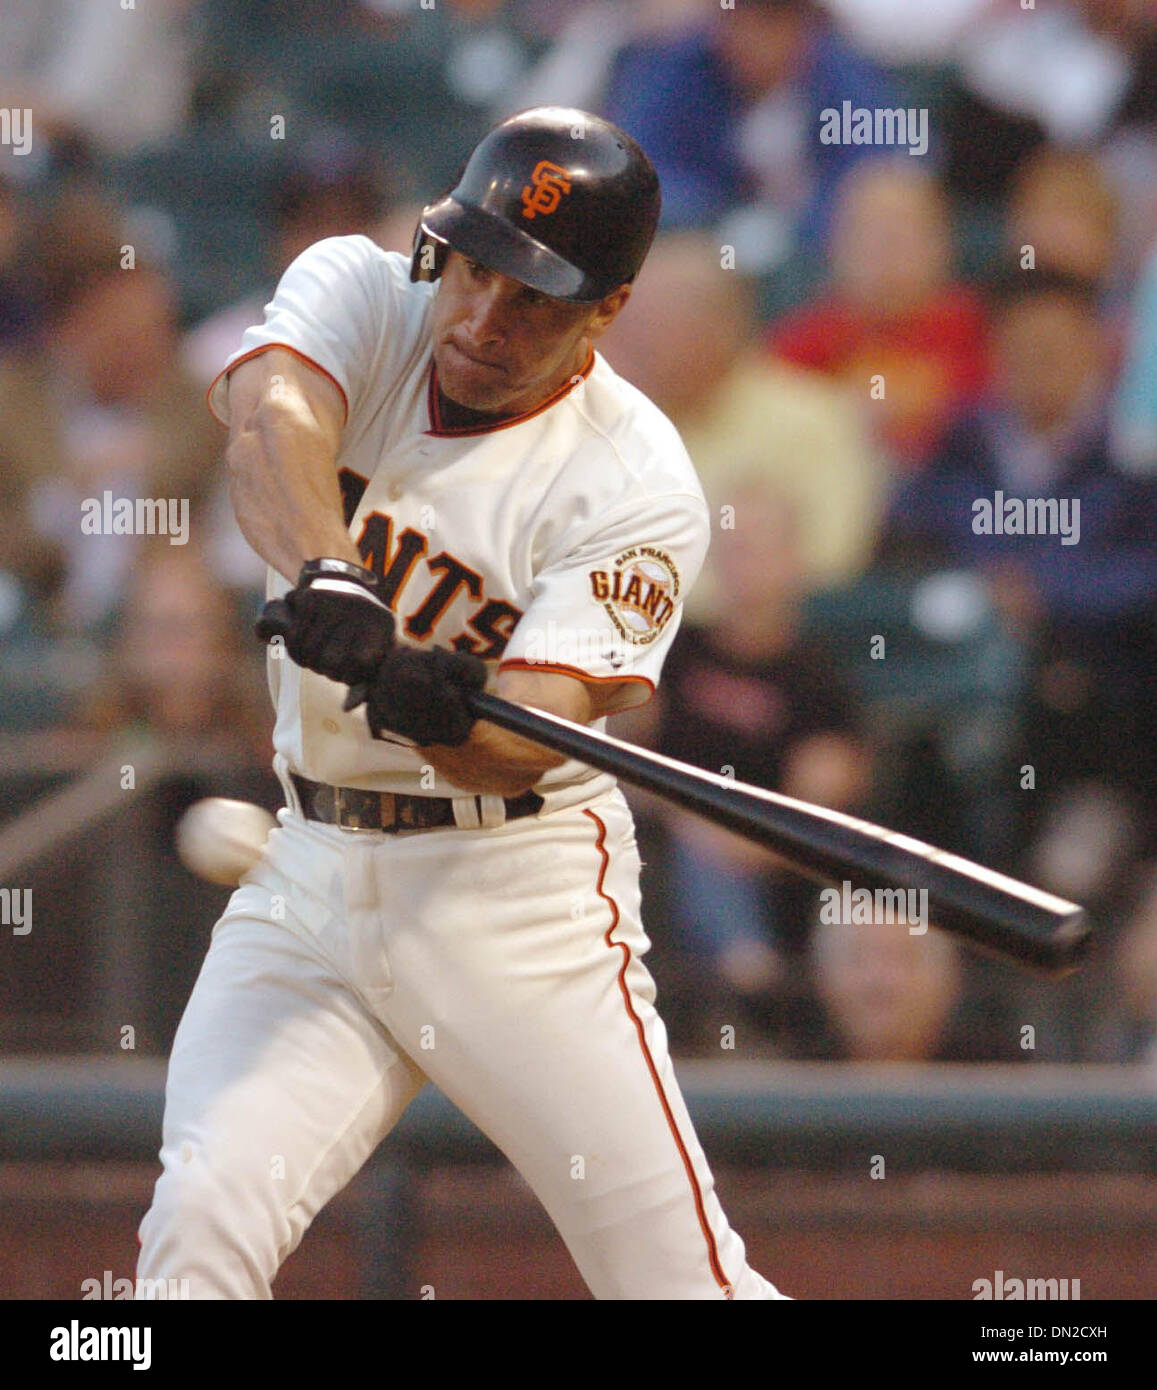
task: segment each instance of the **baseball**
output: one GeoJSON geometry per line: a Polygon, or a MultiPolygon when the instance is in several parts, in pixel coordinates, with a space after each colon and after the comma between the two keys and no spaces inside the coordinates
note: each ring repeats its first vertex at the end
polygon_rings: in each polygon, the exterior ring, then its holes
{"type": "Polygon", "coordinates": [[[214,883],[234,887],[259,858],[270,830],[276,827],[276,820],[266,809],[251,803],[220,797],[210,797],[197,802],[186,811],[177,826],[175,839],[178,856],[187,869],[202,878],[214,883]]]}

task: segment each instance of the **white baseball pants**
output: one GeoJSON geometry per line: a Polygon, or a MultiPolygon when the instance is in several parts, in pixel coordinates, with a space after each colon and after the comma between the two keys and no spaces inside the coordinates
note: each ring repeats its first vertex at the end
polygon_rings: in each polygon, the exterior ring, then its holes
{"type": "MultiPolygon", "coordinates": [[[[262,861],[243,879],[218,924],[174,1043],[167,1081],[161,1176],[140,1229],[139,1278],[187,1278],[193,1298],[271,1298],[271,1281],[318,1211],[354,1176],[429,1078],[507,1155],[549,1213],[593,1295],[603,1299],[776,1299],[783,1295],[746,1264],[744,1245],[727,1223],[673,1073],[652,980],[641,959],[650,945],[640,921],[639,863],[630,808],[616,789],[583,805],[485,830],[449,828],[394,836],[341,830],[282,811],[262,861]]],[[[514,1255],[510,1292],[519,1293],[514,1255]]],[[[437,1288],[436,1270],[420,1280],[437,1288]]]]}

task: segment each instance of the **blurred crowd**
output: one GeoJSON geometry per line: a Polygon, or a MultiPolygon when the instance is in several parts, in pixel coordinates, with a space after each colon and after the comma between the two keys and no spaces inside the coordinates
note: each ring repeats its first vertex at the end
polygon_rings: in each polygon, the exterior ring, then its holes
{"type": "MultiPolygon", "coordinates": [[[[677,1052],[818,1059],[1157,1062],[1157,191],[1157,0],[762,0],[159,0],[127,10],[89,0],[8,0],[0,21],[0,80],[9,117],[0,152],[0,725],[7,748],[63,731],[109,738],[134,727],[242,770],[246,794],[275,807],[260,651],[247,634],[265,577],[232,520],[205,390],[296,254],[320,237],[358,232],[406,253],[419,207],[446,189],[478,136],[509,112],[546,102],[598,110],[641,140],[663,180],[664,225],[628,307],[600,346],[608,360],[676,422],[699,470],[715,522],[710,555],[654,700],[615,731],[709,770],[879,821],[1084,903],[1097,921],[1100,948],[1090,968],[1060,983],[1032,979],[930,930],[828,919],[816,890],[768,853],[668,807],[635,798],[660,1002],[677,1052]],[[106,499],[182,499],[186,533],[117,535],[106,499]],[[1023,534],[994,520],[1009,499],[1055,499],[1069,534],[1023,534]],[[908,145],[847,139],[850,112],[905,111],[908,145]],[[820,139],[832,110],[845,138],[820,139]],[[80,526],[92,498],[102,524],[80,526]]],[[[149,1041],[162,1051],[213,916],[171,862],[171,820],[196,796],[237,791],[202,775],[169,796],[153,848],[181,961],[158,966],[174,1002],[149,1041]]],[[[10,813],[29,773],[0,770],[10,813]]]]}

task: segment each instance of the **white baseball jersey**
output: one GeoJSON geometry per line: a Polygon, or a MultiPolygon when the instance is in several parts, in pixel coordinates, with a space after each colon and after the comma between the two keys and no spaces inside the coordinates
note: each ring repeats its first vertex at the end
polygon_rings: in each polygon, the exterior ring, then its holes
{"type": "MultiPolygon", "coordinates": [[[[673,425],[593,350],[582,371],[539,408],[491,426],[450,430],[441,425],[428,321],[438,284],[410,282],[408,257],[383,251],[365,236],[327,238],[309,248],[285,271],[261,325],[250,328],[209,391],[210,406],[228,424],[227,373],[238,363],[273,346],[288,348],[332,379],[344,398],[347,414],[337,462],[351,535],[365,560],[384,579],[401,641],[474,652],[496,670],[520,666],[562,672],[586,681],[622,683],[611,712],[643,702],[653,691],[680,617],[683,598],[699,572],[710,535],[707,508],[694,468],[673,425]]],[[[274,648],[268,666],[276,712],[275,767],[331,784],[419,794],[429,789],[418,753],[406,739],[370,739],[363,708],[344,714],[345,686],[298,667],[274,648]]],[[[606,791],[613,779],[570,761],[546,774],[537,790],[561,802],[606,791]]],[[[271,569],[267,593],[277,597],[291,586],[271,569]]]]}

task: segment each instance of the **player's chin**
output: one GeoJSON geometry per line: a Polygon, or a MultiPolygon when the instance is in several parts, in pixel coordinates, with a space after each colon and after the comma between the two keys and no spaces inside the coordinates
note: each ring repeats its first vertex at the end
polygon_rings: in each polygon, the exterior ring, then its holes
{"type": "Polygon", "coordinates": [[[439,384],[444,394],[457,403],[467,408],[482,411],[501,411],[514,394],[504,368],[477,362],[463,353],[452,344],[446,342],[435,354],[439,384]]]}

